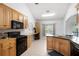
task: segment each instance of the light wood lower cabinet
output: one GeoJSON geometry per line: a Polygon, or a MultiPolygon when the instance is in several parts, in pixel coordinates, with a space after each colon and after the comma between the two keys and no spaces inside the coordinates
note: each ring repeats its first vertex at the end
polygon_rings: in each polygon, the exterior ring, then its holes
{"type": "Polygon", "coordinates": [[[59,45],[59,51],[61,54],[66,55],[64,56],[70,55],[70,41],[66,40],[60,39],[59,43],[60,47],[59,45]]]}
{"type": "Polygon", "coordinates": [[[48,50],[53,49],[53,40],[52,36],[48,36],[47,39],[47,49],[50,49],[48,50]]]}
{"type": "Polygon", "coordinates": [[[70,54],[70,50],[71,52],[70,47],[71,49],[70,45],[70,41],[63,38],[63,39],[52,37],[48,36],[50,37],[47,37],[47,49],[50,50],[55,50],[60,53],[66,56],[69,56],[70,54]]]}
{"type": "Polygon", "coordinates": [[[13,39],[11,38],[7,39],[1,39],[0,42],[0,52],[1,50],[0,55],[3,56],[16,56],[16,42],[14,37],[13,39]]]}
{"type": "Polygon", "coordinates": [[[12,56],[16,56],[16,39],[14,38],[9,38],[9,52],[10,54],[8,55],[12,56]]]}
{"type": "Polygon", "coordinates": [[[54,50],[59,51],[59,47],[60,43],[59,45],[59,40],[55,38],[54,43],[54,50]]]}
{"type": "Polygon", "coordinates": [[[32,35],[28,35],[27,38],[27,49],[28,47],[29,49],[32,44],[32,35]]]}

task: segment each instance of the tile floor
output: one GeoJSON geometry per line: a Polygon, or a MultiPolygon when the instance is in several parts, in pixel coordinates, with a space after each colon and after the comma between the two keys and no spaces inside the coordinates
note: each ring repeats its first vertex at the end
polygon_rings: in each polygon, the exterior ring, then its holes
{"type": "Polygon", "coordinates": [[[34,40],[31,47],[20,56],[49,56],[47,52],[46,45],[46,39],[44,38],[39,40],[34,40]]]}

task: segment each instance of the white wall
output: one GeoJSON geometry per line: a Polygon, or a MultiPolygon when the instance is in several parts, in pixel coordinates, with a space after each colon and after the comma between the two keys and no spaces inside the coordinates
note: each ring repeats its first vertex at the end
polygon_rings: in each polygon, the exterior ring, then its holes
{"type": "MultiPolygon", "coordinates": [[[[62,18],[61,20],[59,19],[57,20],[53,20],[47,21],[43,21],[39,22],[41,23],[41,30],[42,30],[42,24],[51,24],[55,23],[56,25],[56,35],[63,35],[64,33],[64,20],[62,18]]],[[[41,32],[42,32],[42,31],[41,31],[41,32]]]]}
{"type": "Polygon", "coordinates": [[[64,19],[65,21],[64,21],[64,34],[69,34],[69,35],[72,34],[71,30],[69,28],[71,27],[68,27],[68,25],[66,25],[68,20],[69,21],[69,18],[77,13],[75,6],[76,7],[76,3],[71,4],[71,6],[69,8],[64,19]],[[67,29],[67,33],[66,33],[66,29],[67,29]],[[68,30],[69,29],[69,30],[68,30]]]}
{"type": "Polygon", "coordinates": [[[25,15],[26,16],[28,16],[28,26],[29,24],[28,28],[21,31],[21,34],[24,35],[28,34],[28,32],[33,32],[33,28],[35,25],[35,21],[33,17],[25,3],[5,3],[6,5],[12,8],[25,15]]]}

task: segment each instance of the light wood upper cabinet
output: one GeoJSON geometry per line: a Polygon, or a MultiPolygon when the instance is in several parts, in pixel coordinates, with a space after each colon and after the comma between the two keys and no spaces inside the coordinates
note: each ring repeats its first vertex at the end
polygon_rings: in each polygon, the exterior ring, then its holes
{"type": "Polygon", "coordinates": [[[27,28],[28,24],[28,20],[26,16],[25,16],[13,9],[3,4],[0,4],[0,29],[11,29],[11,20],[15,20],[19,22],[19,21],[23,23],[24,24],[24,28],[27,28]]]}
{"type": "Polygon", "coordinates": [[[24,18],[25,17],[21,14],[19,14],[19,21],[22,22],[23,22],[24,18]]]}
{"type": "Polygon", "coordinates": [[[0,28],[3,28],[4,22],[4,15],[5,11],[4,13],[5,9],[4,7],[1,3],[0,5],[0,28]]]}
{"type": "Polygon", "coordinates": [[[13,20],[19,21],[19,13],[17,11],[13,10],[13,20]]]}
{"type": "Polygon", "coordinates": [[[7,28],[11,28],[11,24],[12,16],[12,9],[8,7],[5,7],[5,13],[4,24],[7,28]]]}
{"type": "Polygon", "coordinates": [[[6,29],[10,28],[11,24],[12,16],[12,10],[8,7],[4,6],[6,5],[0,4],[0,29],[6,29]]]}
{"type": "Polygon", "coordinates": [[[23,25],[24,23],[24,28],[27,28],[28,26],[28,17],[24,16],[23,25]]]}

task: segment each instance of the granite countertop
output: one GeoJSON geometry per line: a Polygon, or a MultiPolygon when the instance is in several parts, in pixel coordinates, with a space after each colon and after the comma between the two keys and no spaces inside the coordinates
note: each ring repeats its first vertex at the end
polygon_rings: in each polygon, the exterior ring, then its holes
{"type": "Polygon", "coordinates": [[[72,37],[64,36],[58,35],[46,34],[46,36],[51,36],[57,38],[66,39],[70,39],[68,40],[72,39],[72,37]]]}
{"type": "Polygon", "coordinates": [[[45,36],[49,36],[50,38],[50,36],[61,39],[68,40],[78,49],[79,49],[79,37],[74,37],[76,36],[71,37],[67,36],[63,36],[55,35],[48,34],[45,36]]]}
{"type": "Polygon", "coordinates": [[[46,36],[53,36],[55,35],[49,34],[47,32],[46,36]]]}

